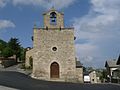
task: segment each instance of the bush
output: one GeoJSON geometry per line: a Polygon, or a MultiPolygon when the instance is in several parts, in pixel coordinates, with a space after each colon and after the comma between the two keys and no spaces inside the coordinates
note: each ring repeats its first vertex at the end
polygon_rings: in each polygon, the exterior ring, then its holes
{"type": "Polygon", "coordinates": [[[26,69],[25,64],[26,63],[22,63],[20,67],[22,69],[26,69]]]}
{"type": "Polygon", "coordinates": [[[11,48],[7,47],[3,50],[2,55],[3,57],[7,58],[13,55],[13,50],[11,48]]]}
{"type": "Polygon", "coordinates": [[[26,68],[25,63],[22,63],[20,67],[22,69],[31,70],[33,68],[31,66],[27,66],[26,68]]]}

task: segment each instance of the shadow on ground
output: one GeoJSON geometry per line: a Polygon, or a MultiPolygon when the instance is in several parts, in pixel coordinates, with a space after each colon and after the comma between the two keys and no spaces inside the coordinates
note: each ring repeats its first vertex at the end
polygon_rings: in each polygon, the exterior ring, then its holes
{"type": "Polygon", "coordinates": [[[78,84],[73,83],[69,83],[53,82],[44,81],[33,79],[30,77],[24,74],[18,72],[6,71],[0,71],[0,85],[8,87],[17,89],[22,90],[68,90],[66,89],[71,90],[119,90],[120,88],[120,86],[118,85],[102,84],[82,84],[76,83],[78,84]]]}

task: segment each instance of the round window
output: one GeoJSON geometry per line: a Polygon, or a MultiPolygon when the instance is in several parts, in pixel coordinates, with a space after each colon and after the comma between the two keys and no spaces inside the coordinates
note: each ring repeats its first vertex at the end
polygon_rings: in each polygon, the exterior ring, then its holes
{"type": "Polygon", "coordinates": [[[57,48],[55,47],[52,48],[53,51],[57,51],[57,48]]]}

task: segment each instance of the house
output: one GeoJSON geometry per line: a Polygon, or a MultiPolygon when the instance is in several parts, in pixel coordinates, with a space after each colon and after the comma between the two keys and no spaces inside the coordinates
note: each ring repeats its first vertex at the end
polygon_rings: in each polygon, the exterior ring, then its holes
{"type": "Polygon", "coordinates": [[[83,70],[82,66],[79,61],[76,60],[75,50],[75,46],[74,39],[75,41],[74,32],[74,28],[72,27],[65,27],[64,24],[64,15],[63,13],[58,11],[53,8],[50,9],[50,10],[44,13],[43,12],[44,23],[44,27],[36,27],[36,25],[34,26],[33,42],[33,48],[27,51],[26,54],[26,59],[25,64],[26,62],[26,67],[29,67],[30,65],[30,58],[34,59],[33,60],[33,64],[32,77],[38,79],[51,81],[55,81],[72,82],[83,82],[83,70]]]}
{"type": "Polygon", "coordinates": [[[120,55],[119,58],[117,60],[115,59],[107,61],[106,61],[105,65],[107,72],[107,78],[108,82],[113,82],[118,83],[120,79],[120,55]]]}
{"type": "Polygon", "coordinates": [[[95,69],[93,72],[92,70],[89,74],[91,83],[97,83],[97,77],[95,69]]]}
{"type": "Polygon", "coordinates": [[[97,76],[97,72],[94,70],[93,70],[89,72],[84,72],[83,79],[85,84],[86,83],[92,83],[92,84],[96,83],[100,83],[99,76],[97,76]]]}

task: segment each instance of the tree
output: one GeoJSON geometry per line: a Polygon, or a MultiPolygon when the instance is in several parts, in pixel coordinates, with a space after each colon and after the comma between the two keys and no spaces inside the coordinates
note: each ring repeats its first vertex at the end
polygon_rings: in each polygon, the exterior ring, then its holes
{"type": "Polygon", "coordinates": [[[107,78],[107,70],[105,69],[96,69],[97,73],[97,76],[99,76],[101,81],[104,82],[105,82],[105,81],[107,78]]]}
{"type": "Polygon", "coordinates": [[[104,76],[102,77],[106,79],[107,77],[107,70],[105,69],[103,69],[102,75],[104,76]]]}
{"type": "Polygon", "coordinates": [[[0,41],[0,50],[2,50],[6,47],[7,43],[5,41],[1,40],[0,41]]]}
{"type": "Polygon", "coordinates": [[[6,58],[7,58],[13,55],[13,51],[10,47],[6,47],[2,52],[2,56],[6,58]]]}
{"type": "Polygon", "coordinates": [[[2,53],[5,48],[6,48],[7,44],[5,41],[1,40],[0,41],[0,58],[2,55],[2,53]]]}
{"type": "MultiPolygon", "coordinates": [[[[21,46],[19,41],[20,40],[16,38],[12,38],[7,42],[9,43],[4,42],[6,41],[0,40],[0,57],[6,57],[6,58],[11,56],[16,55],[16,59],[19,58],[20,60],[25,60],[25,49],[22,47],[21,46]]],[[[23,62],[24,62],[25,61],[23,61],[23,62]]]]}
{"type": "Polygon", "coordinates": [[[83,66],[83,72],[86,72],[86,67],[83,66]]]}
{"type": "Polygon", "coordinates": [[[86,67],[86,71],[89,72],[96,70],[92,68],[94,67],[86,67]]]}
{"type": "Polygon", "coordinates": [[[21,46],[20,56],[21,57],[19,57],[22,62],[25,62],[25,52],[26,50],[22,47],[21,46]]]}
{"type": "Polygon", "coordinates": [[[11,38],[8,43],[8,47],[12,49],[13,51],[13,55],[16,55],[17,58],[20,57],[21,50],[21,46],[19,40],[16,38],[11,38]]]}

